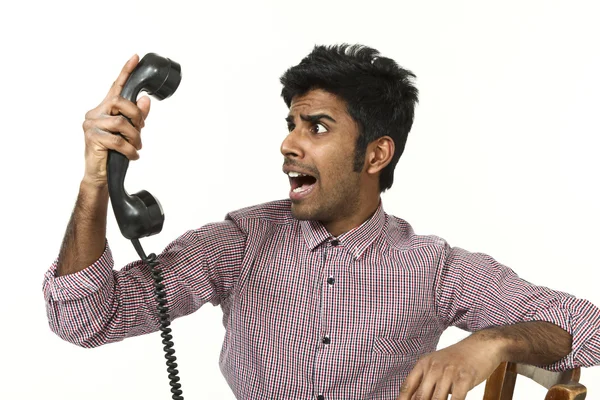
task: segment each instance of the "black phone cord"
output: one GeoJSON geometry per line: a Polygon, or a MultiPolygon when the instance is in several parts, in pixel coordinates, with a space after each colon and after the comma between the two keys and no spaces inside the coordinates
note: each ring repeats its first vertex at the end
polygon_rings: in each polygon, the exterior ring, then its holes
{"type": "Polygon", "coordinates": [[[167,305],[166,296],[164,289],[165,285],[161,283],[163,279],[161,270],[158,268],[159,264],[157,260],[157,256],[153,253],[146,256],[138,239],[132,239],[132,242],[138,254],[147,265],[151,267],[151,274],[154,281],[155,289],[154,293],[157,301],[157,309],[159,313],[161,337],[163,338],[162,342],[164,347],[167,368],[173,400],[184,400],[183,393],[181,389],[180,379],[178,373],[174,345],[171,334],[169,310],[167,305]]]}

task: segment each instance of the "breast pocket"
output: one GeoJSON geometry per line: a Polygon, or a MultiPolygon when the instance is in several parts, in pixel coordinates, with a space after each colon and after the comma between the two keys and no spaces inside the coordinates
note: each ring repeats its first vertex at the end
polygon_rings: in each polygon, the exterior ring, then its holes
{"type": "Polygon", "coordinates": [[[423,351],[423,341],[419,338],[410,338],[406,339],[386,337],[380,337],[375,337],[372,349],[373,353],[384,355],[391,355],[400,356],[408,358],[417,358],[423,351]]]}
{"type": "Polygon", "coordinates": [[[415,337],[404,339],[387,336],[375,336],[372,343],[371,364],[369,367],[368,375],[372,382],[377,382],[369,394],[365,399],[371,399],[392,398],[391,395],[397,396],[400,392],[400,388],[402,383],[413,368],[419,358],[424,352],[425,346],[421,338],[415,337]]]}

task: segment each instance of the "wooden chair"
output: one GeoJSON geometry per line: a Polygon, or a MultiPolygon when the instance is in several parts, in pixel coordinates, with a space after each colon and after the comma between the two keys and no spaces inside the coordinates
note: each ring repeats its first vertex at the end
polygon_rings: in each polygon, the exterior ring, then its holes
{"type": "Polygon", "coordinates": [[[527,365],[503,362],[499,366],[490,376],[487,380],[483,400],[509,400],[513,399],[514,388],[517,375],[523,375],[533,380],[548,389],[545,400],[582,400],[586,398],[587,391],[585,386],[579,383],[580,375],[580,368],[563,372],[551,372],[538,367],[527,365]]]}

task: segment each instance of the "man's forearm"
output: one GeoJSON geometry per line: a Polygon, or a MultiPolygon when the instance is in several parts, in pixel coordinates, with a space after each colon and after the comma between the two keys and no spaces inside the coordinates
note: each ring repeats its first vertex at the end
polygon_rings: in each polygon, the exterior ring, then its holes
{"type": "Polygon", "coordinates": [[[82,270],[97,260],[102,254],[105,247],[106,225],[108,201],[108,190],[107,186],[97,187],[82,180],[79,193],[75,207],[65,233],[59,256],[57,268],[57,276],[71,274],[82,270]]]}
{"type": "Polygon", "coordinates": [[[472,334],[472,337],[484,340],[497,340],[501,344],[501,352],[503,361],[522,363],[533,365],[548,365],[560,360],[571,352],[572,346],[572,336],[562,328],[554,324],[540,321],[533,321],[485,329],[472,334]]]}

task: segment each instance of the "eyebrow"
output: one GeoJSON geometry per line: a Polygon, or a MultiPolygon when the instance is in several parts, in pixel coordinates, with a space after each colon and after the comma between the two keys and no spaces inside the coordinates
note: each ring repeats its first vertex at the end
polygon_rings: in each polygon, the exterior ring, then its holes
{"type": "MultiPolygon", "coordinates": [[[[322,119],[326,119],[331,121],[335,123],[338,123],[332,117],[328,115],[323,113],[318,113],[320,114],[308,115],[304,115],[300,114],[300,118],[304,121],[308,122],[315,123],[321,120],[322,119]]],[[[293,124],[294,120],[294,118],[292,115],[288,115],[285,119],[288,123],[293,124]]]]}

